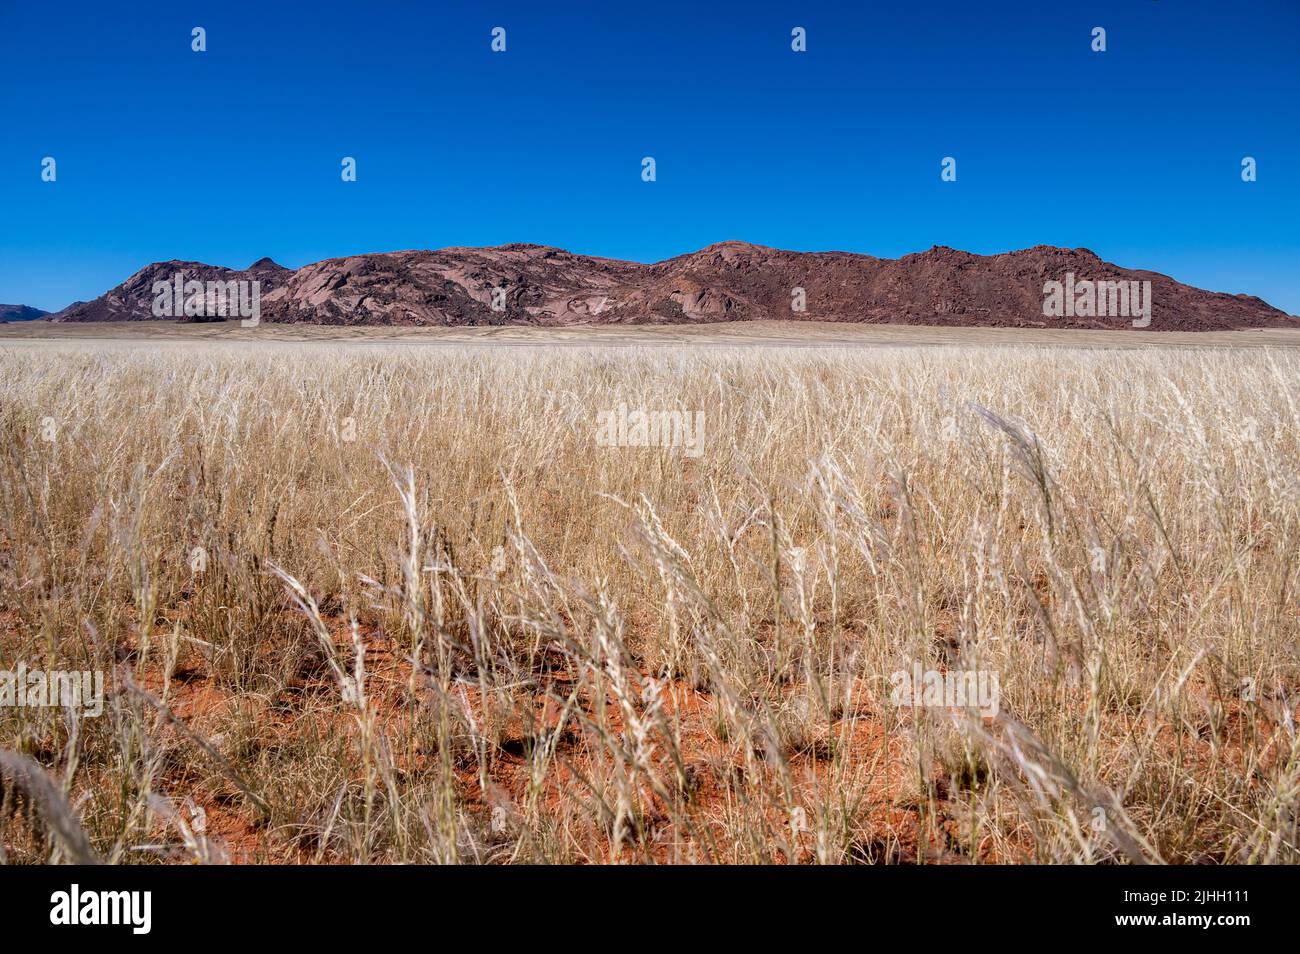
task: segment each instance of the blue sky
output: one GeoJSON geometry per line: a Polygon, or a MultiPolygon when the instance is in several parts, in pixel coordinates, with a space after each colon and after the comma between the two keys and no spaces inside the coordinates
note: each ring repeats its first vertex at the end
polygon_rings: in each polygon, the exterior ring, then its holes
{"type": "Polygon", "coordinates": [[[1152,268],[1203,288],[1252,294],[1300,314],[1300,5],[1297,0],[1037,2],[521,3],[373,0],[369,2],[0,2],[0,301],[53,309],[100,294],[149,261],[179,258],[241,267],[266,254],[289,267],[350,253],[525,241],[650,262],[730,238],[801,250],[839,249],[892,257],[941,244],[989,254],[1039,244],[1088,247],[1121,265],[1152,268]],[[1241,182],[1243,156],[1257,158],[1258,182],[1241,182]],[[807,29],[807,53],[789,49],[793,26],[807,29]],[[340,181],[343,156],[357,158],[357,182],[340,181]],[[507,52],[490,51],[492,27],[506,27],[507,52]],[[207,29],[207,53],[191,52],[193,26],[207,29]],[[944,156],[957,158],[957,182],[939,180],[944,156]],[[640,180],[643,156],[656,157],[657,182],[640,180]],[[44,156],[58,160],[56,183],[39,178],[44,156]],[[1107,29],[1107,52],[1089,49],[1094,26],[1107,29]]]}

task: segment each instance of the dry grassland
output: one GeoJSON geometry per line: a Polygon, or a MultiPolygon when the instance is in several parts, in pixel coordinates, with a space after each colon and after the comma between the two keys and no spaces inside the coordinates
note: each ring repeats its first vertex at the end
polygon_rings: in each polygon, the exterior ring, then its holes
{"type": "Polygon", "coordinates": [[[103,671],[107,696],[98,718],[74,708],[0,706],[0,842],[4,860],[395,862],[1296,862],[1300,766],[1296,713],[1300,681],[1300,351],[1291,348],[1084,350],[1063,347],[859,348],[420,347],[332,344],[18,342],[0,341],[0,669],[103,671]],[[703,412],[704,449],[600,446],[597,414],[620,407],[703,412]],[[996,716],[967,706],[894,704],[891,676],[917,666],[934,673],[994,672],[1000,691],[996,716]]]}

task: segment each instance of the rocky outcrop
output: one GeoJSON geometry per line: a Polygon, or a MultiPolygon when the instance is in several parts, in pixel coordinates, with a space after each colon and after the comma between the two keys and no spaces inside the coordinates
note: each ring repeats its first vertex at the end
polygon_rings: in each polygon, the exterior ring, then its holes
{"type": "MultiPolygon", "coordinates": [[[[75,303],[48,317],[50,321],[67,322],[143,321],[156,319],[153,309],[155,283],[163,282],[173,286],[179,274],[182,288],[186,282],[228,282],[234,280],[259,281],[259,293],[264,299],[267,293],[280,287],[293,272],[264,257],[245,270],[239,270],[187,261],[170,261],[151,264],[133,274],[124,282],[92,301],[75,303]]],[[[219,314],[206,314],[186,316],[177,307],[175,320],[196,321],[223,320],[219,314]]]]}
{"type": "Polygon", "coordinates": [[[1149,292],[1151,330],[1208,330],[1259,327],[1299,327],[1300,321],[1254,297],[1204,291],[1155,272],[1122,268],[1087,250],[1044,246],[987,256],[941,247],[891,260],[844,252],[800,253],[727,241],[651,265],[574,254],[555,248],[528,244],[368,254],[321,261],[290,272],[266,258],[240,272],[191,262],[168,262],[149,266],[97,300],[65,309],[51,321],[143,320],[151,318],[152,284],[180,272],[198,281],[260,278],[262,320],[340,325],[460,325],[618,323],[694,323],[780,319],[963,326],[1131,328],[1137,311],[1078,307],[1044,315],[1047,283],[1134,282],[1149,292]]]}

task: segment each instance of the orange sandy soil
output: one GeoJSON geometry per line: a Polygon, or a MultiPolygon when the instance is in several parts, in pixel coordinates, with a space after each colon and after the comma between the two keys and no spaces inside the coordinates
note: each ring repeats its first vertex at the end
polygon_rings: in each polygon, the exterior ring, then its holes
{"type": "MultiPolygon", "coordinates": [[[[490,785],[484,794],[475,764],[456,766],[458,795],[467,811],[481,810],[485,824],[494,806],[520,806],[527,800],[527,751],[543,730],[557,731],[563,700],[573,691],[573,674],[560,669],[543,674],[531,700],[536,722],[531,728],[511,719],[491,760],[490,785]]],[[[877,807],[865,832],[874,834],[863,847],[898,863],[916,860],[921,804],[890,805],[888,793],[916,771],[903,757],[903,739],[889,737],[878,720],[871,717],[863,704],[849,742],[853,763],[877,766],[866,799],[877,807]]],[[[705,828],[709,818],[726,807],[729,792],[720,771],[745,772],[739,757],[724,765],[724,748],[711,727],[715,698],[678,680],[665,688],[665,714],[680,719],[682,756],[688,770],[692,824],[705,828]]],[[[222,798],[196,799],[207,813],[207,836],[223,841],[231,861],[309,862],[314,855],[256,827],[234,788],[222,798]]],[[[365,638],[368,694],[382,734],[397,737],[410,718],[407,694],[409,668],[391,639],[371,634],[365,638]]],[[[571,717],[562,732],[555,759],[546,777],[542,799],[549,813],[558,813],[563,802],[590,798],[584,782],[593,761],[580,724],[571,717]]],[[[174,679],[169,701],[172,712],[182,720],[212,725],[234,697],[204,678],[181,681],[174,679]]],[[[826,746],[814,744],[789,760],[795,782],[810,788],[827,774],[826,746]]],[[[355,715],[331,705],[331,711],[313,715],[327,722],[330,731],[354,740],[360,732],[355,715]]],[[[435,769],[436,754],[393,751],[398,773],[435,769]]],[[[686,836],[677,845],[657,843],[650,856],[660,862],[691,860],[693,837],[686,836]]],[[[669,821],[652,792],[643,790],[650,838],[664,834],[669,821]]],[[[283,731],[300,716],[265,707],[267,732],[283,731]]],[[[482,712],[478,685],[468,682],[455,687],[479,721],[482,712]]],[[[614,732],[624,728],[618,701],[611,692],[606,699],[605,721],[614,732]]],[[[328,676],[305,684],[302,691],[337,699],[337,688],[328,676]]],[[[608,851],[588,861],[643,860],[641,851],[624,847],[624,859],[613,859],[608,851]]],[[[925,858],[929,862],[955,858],[943,846],[929,845],[925,858]]],[[[341,622],[335,634],[345,659],[352,646],[341,622]]],[[[578,707],[589,717],[594,715],[594,701],[585,693],[578,696],[578,707]]],[[[605,834],[593,827],[581,841],[609,844],[605,834]]],[[[155,693],[161,688],[159,674],[141,683],[155,693]]],[[[800,861],[813,860],[812,848],[804,848],[800,861]]],[[[663,778],[672,778],[672,768],[665,758],[663,778]]],[[[841,722],[831,728],[838,736],[841,722]]]]}
{"type": "MultiPolygon", "coordinates": [[[[808,791],[827,781],[830,745],[840,745],[849,714],[854,716],[847,739],[849,766],[864,783],[866,817],[857,820],[863,861],[917,862],[918,834],[924,829],[922,800],[901,803],[890,798],[894,790],[915,790],[916,765],[907,761],[903,735],[887,733],[865,691],[857,691],[852,713],[844,712],[828,730],[824,726],[805,750],[788,757],[796,791],[808,791]]],[[[690,861],[699,856],[694,846],[731,799],[723,772],[744,773],[743,758],[730,758],[711,727],[717,702],[712,694],[680,681],[664,685],[665,714],[679,719],[681,751],[688,779],[691,833],[669,832],[672,825],[654,794],[643,789],[646,830],[639,834],[651,847],[643,852],[634,834],[618,859],[607,850],[587,861],[690,861]]],[[[166,700],[171,714],[210,741],[234,705],[254,705],[264,733],[290,732],[307,717],[333,736],[356,740],[360,731],[355,713],[338,705],[338,690],[328,673],[289,687],[292,694],[327,701],[328,709],[298,708],[257,695],[240,696],[199,671],[202,660],[182,649],[166,700]]],[[[194,801],[206,814],[205,834],[234,863],[327,863],[342,860],[301,847],[290,834],[269,830],[236,787],[214,769],[204,780],[165,769],[155,790],[194,801]]],[[[490,759],[490,783],[485,794],[481,788],[476,764],[456,765],[457,793],[465,811],[482,811],[485,831],[493,806],[519,806],[527,800],[527,750],[543,730],[554,731],[575,678],[560,668],[540,675],[531,703],[536,723],[529,728],[512,719],[490,759]]],[[[396,739],[410,718],[408,695],[409,665],[393,640],[373,632],[362,636],[366,647],[367,691],[380,733],[396,739]]],[[[599,740],[584,738],[585,726],[571,715],[545,780],[542,800],[548,813],[559,813],[565,801],[580,805],[590,797],[585,784],[599,740]]],[[[436,770],[436,754],[393,750],[398,775],[436,770]]],[[[921,847],[925,863],[968,860],[952,852],[937,835],[921,847]]],[[[479,720],[482,708],[477,685],[468,681],[452,687],[479,720]]],[[[954,820],[941,818],[929,826],[954,847],[962,833],[954,820]]],[[[137,683],[156,697],[162,693],[162,670],[136,673],[137,683]]],[[[617,699],[609,694],[604,719],[614,732],[624,727],[617,699]]],[[[3,614],[0,644],[12,647],[19,623],[11,614],[3,614]]],[[[351,658],[350,637],[341,619],[334,630],[342,659],[351,658]]],[[[588,844],[610,844],[605,833],[593,827],[578,840],[588,844]]],[[[156,842],[177,843],[174,831],[157,819],[156,842]]],[[[804,833],[798,862],[813,861],[812,834],[804,833]]],[[[595,710],[588,692],[577,697],[578,708],[589,717],[595,710]]],[[[164,722],[159,735],[170,742],[184,736],[164,722]]],[[[790,827],[778,806],[768,813],[775,826],[790,827]]],[[[82,785],[99,773],[94,765],[82,768],[82,785]]],[[[58,755],[52,738],[37,756],[58,755]]],[[[662,778],[672,779],[674,769],[664,756],[662,778]]],[[[1003,860],[985,852],[982,862],[1003,860]]]]}
{"type": "MultiPolygon", "coordinates": [[[[947,791],[947,779],[935,779],[933,802],[897,794],[918,792],[917,766],[906,735],[910,715],[904,712],[890,729],[866,687],[856,687],[848,711],[839,712],[834,723],[809,733],[809,745],[788,757],[797,803],[812,803],[797,796],[827,787],[832,746],[846,746],[846,777],[862,797],[855,823],[857,860],[896,863],[1013,863],[1033,860],[1032,830],[1027,818],[997,849],[989,838],[973,849],[960,819],[971,793],[947,791]]],[[[570,818],[586,820],[589,830],[575,833],[580,844],[605,846],[586,862],[696,861],[704,838],[714,840],[716,856],[727,857],[718,820],[735,797],[724,773],[745,773],[747,766],[718,739],[712,727],[718,700],[709,692],[679,681],[665,684],[665,712],[679,719],[681,754],[686,767],[690,831],[677,831],[654,793],[642,791],[644,830],[631,836],[618,858],[612,855],[607,834],[590,822],[595,813],[582,807],[591,797],[585,782],[602,745],[572,713],[562,732],[541,796],[547,814],[561,817],[565,805],[578,808],[570,818]]],[[[300,729],[304,719],[314,720],[321,734],[356,742],[360,730],[355,712],[343,707],[329,671],[290,683],[280,698],[235,693],[205,674],[198,651],[185,649],[177,663],[168,694],[169,712],[209,741],[218,735],[233,706],[254,706],[260,731],[272,737],[300,729]]],[[[240,790],[212,766],[202,779],[167,766],[154,787],[176,799],[191,798],[206,813],[206,835],[232,863],[334,863],[346,860],[305,845],[290,832],[268,828],[240,790]]],[[[455,765],[457,792],[463,812],[481,812],[485,832],[494,807],[503,806],[514,824],[514,808],[527,802],[527,753],[534,740],[557,728],[563,700],[573,693],[574,673],[559,668],[538,674],[531,700],[518,694],[519,711],[534,711],[534,726],[508,723],[489,759],[489,783],[483,791],[475,762],[455,765]]],[[[1227,703],[1227,730],[1216,748],[1208,724],[1157,727],[1151,743],[1161,753],[1180,760],[1188,774],[1244,766],[1249,737],[1274,737],[1263,763],[1272,764],[1282,754],[1274,721],[1227,703]]],[[[405,649],[370,627],[363,627],[369,700],[380,733],[397,740],[411,716],[405,649]]],[[[437,754],[418,749],[391,753],[398,778],[437,770],[437,754]]],[[[22,625],[14,613],[0,613],[0,659],[9,656],[22,625]]],[[[483,714],[478,686],[470,679],[452,687],[481,726],[483,714]]],[[[351,639],[342,619],[331,623],[341,659],[351,659],[351,639]]],[[[158,697],[163,690],[161,669],[136,673],[138,684],[158,697]]],[[[610,693],[603,717],[614,732],[623,727],[618,701],[610,693]]],[[[803,833],[796,862],[814,861],[814,834],[803,833]]],[[[177,844],[174,828],[156,819],[155,843],[177,844]]],[[[57,761],[58,745],[49,737],[35,754],[46,765],[57,761]]],[[[101,766],[83,765],[79,792],[103,775],[101,766]]],[[[160,722],[160,739],[192,746],[176,728],[160,722]]],[[[790,821],[778,805],[766,812],[774,828],[789,830],[790,821]]],[[[595,700],[580,692],[576,706],[589,717],[595,712],[595,700]]],[[[1151,726],[1134,724],[1130,744],[1144,742],[1151,726]]],[[[661,779],[672,780],[675,769],[660,751],[661,779]]],[[[748,770],[774,771],[759,757],[748,770]]],[[[434,690],[426,687],[417,693],[417,706],[434,690]]],[[[941,619],[936,641],[947,642],[941,619]]]]}

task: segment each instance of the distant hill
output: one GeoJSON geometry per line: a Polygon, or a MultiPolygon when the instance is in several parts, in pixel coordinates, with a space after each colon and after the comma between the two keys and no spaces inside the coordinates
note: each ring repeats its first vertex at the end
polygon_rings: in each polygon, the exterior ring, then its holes
{"type": "Polygon", "coordinates": [[[1300,320],[1252,296],[1205,291],[1152,271],[1130,269],[1106,262],[1090,250],[1043,247],[982,256],[941,246],[893,260],[845,252],[791,252],[731,240],[651,265],[575,254],[556,248],[528,244],[364,254],[314,263],[292,271],[264,258],[243,271],[189,261],[151,264],[96,300],[74,305],[50,317],[52,321],[152,320],[153,283],[175,279],[206,281],[261,280],[261,319],[272,322],[348,325],[464,326],[468,325],[612,323],[693,323],[773,319],[930,325],[1120,329],[1134,327],[1128,310],[1075,307],[1076,291],[1095,282],[1149,283],[1150,329],[1187,331],[1266,327],[1300,327],[1300,320]],[[1048,286],[1063,284],[1071,307],[1044,315],[1048,286]]]}
{"type": "Polygon", "coordinates": [[[35,320],[46,316],[49,312],[26,305],[8,304],[0,304],[0,323],[35,320]]]}

